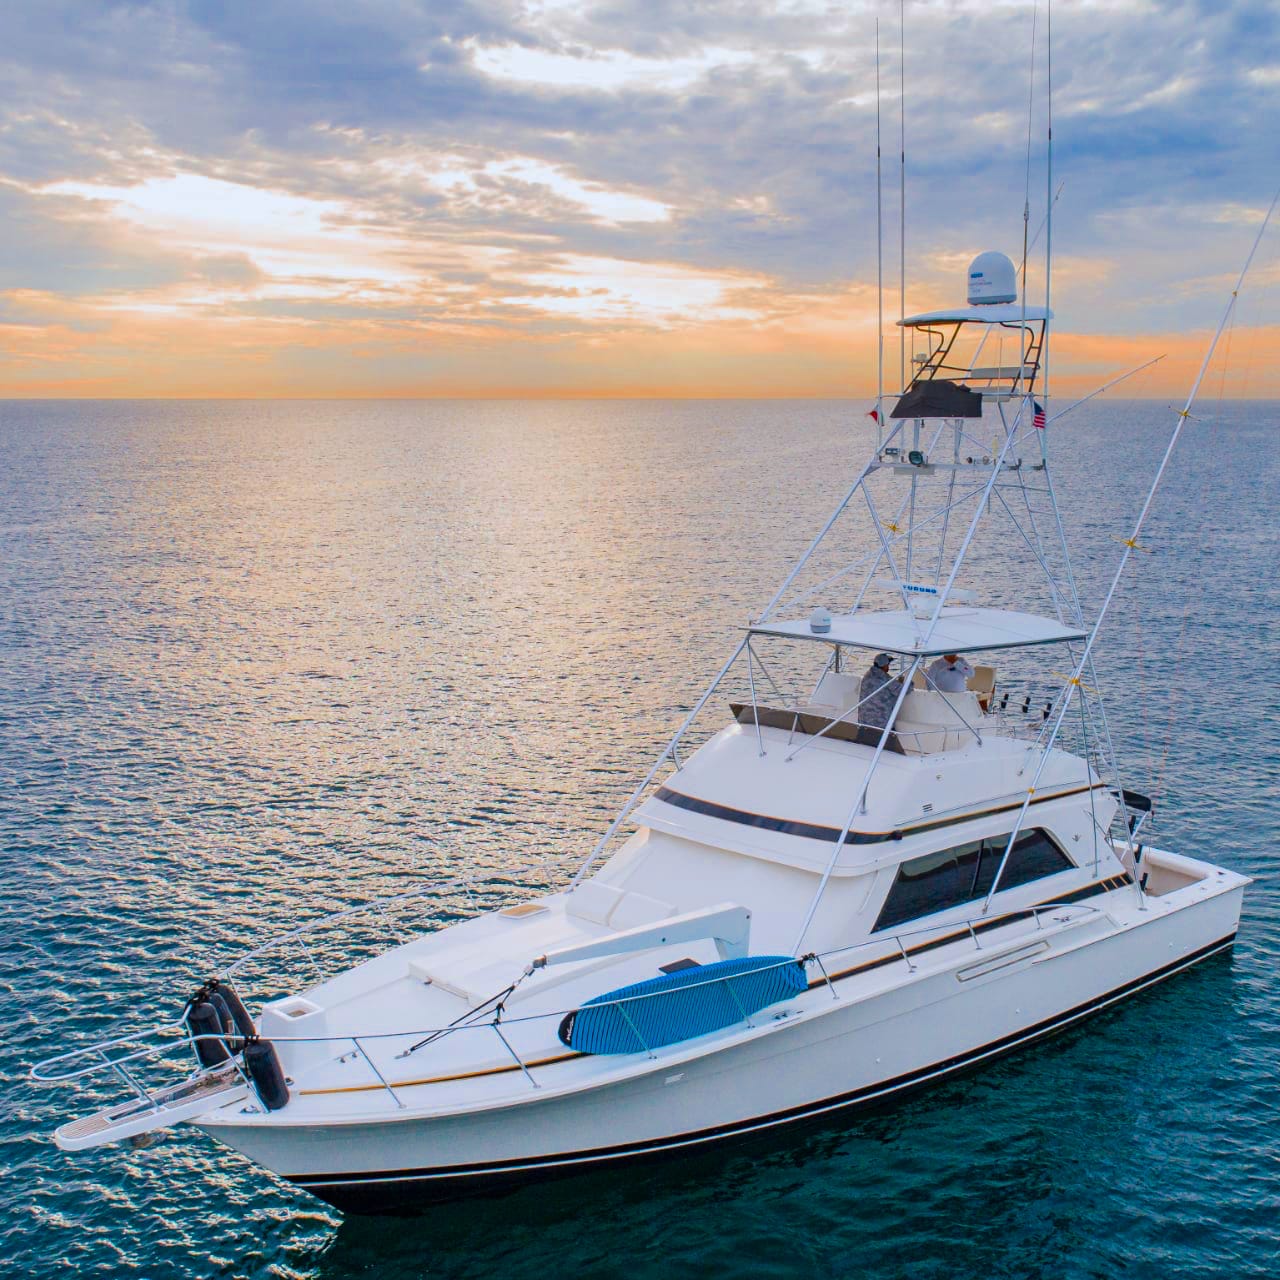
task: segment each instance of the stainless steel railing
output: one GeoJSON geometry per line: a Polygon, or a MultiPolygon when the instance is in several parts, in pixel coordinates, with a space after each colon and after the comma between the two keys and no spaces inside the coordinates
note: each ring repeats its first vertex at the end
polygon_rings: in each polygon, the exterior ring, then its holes
{"type": "MultiPolygon", "coordinates": [[[[164,1064],[164,1060],[179,1050],[194,1053],[201,1040],[220,1043],[230,1056],[228,1061],[188,1073],[181,1085],[231,1072],[248,1087],[251,1102],[255,1092],[238,1056],[231,1053],[230,1037],[191,1034],[179,1021],[137,1035],[120,1037],[47,1058],[30,1067],[29,1078],[42,1083],[78,1082],[111,1073],[140,1099],[160,1112],[164,1101],[157,1090],[148,1089],[140,1077],[140,1069],[164,1064]]],[[[851,972],[831,974],[837,961],[850,959],[857,953],[868,953],[870,961],[904,962],[909,976],[919,969],[913,957],[924,950],[968,940],[979,953],[985,950],[980,936],[1020,919],[1031,921],[1030,933],[1044,933],[1044,917],[1057,915],[1053,923],[1064,925],[1100,912],[1100,908],[1078,903],[1050,903],[1013,910],[994,917],[976,917],[887,934],[824,952],[791,958],[751,971],[756,975],[799,962],[816,964],[823,977],[809,989],[824,987],[835,1000],[842,999],[836,985],[867,967],[857,964],[851,972]]],[[[378,1044],[425,1038],[437,1045],[468,1033],[492,1033],[531,1089],[541,1088],[532,1071],[542,1064],[520,1053],[509,1031],[539,1023],[557,1025],[570,1009],[507,1018],[500,1005],[487,1019],[432,1028],[409,1028],[386,1032],[337,1033],[320,1036],[270,1036],[275,1046],[324,1044],[335,1050],[329,1061],[353,1054],[365,1062],[377,1083],[370,1086],[387,1095],[398,1110],[406,1105],[397,1090],[407,1087],[409,1082],[389,1080],[375,1058],[378,1044]]],[[[660,992],[603,1002],[593,1007],[632,1006],[638,1001],[663,998],[670,993],[660,992]]],[[[722,976],[681,988],[684,992],[726,981],[722,976]]],[[[750,1028],[752,1014],[743,1018],[750,1028]]]]}

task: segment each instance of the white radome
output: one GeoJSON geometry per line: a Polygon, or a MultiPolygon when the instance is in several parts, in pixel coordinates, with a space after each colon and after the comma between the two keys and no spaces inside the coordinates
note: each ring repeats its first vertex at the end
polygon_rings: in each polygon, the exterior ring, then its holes
{"type": "Polygon", "coordinates": [[[1018,296],[1016,267],[1009,257],[997,251],[986,251],[976,256],[968,268],[968,302],[972,305],[983,305],[1015,302],[1018,296]]]}

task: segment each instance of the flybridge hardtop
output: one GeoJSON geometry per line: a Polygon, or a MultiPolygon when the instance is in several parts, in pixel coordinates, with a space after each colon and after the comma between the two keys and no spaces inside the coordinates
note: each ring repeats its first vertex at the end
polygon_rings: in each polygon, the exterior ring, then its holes
{"type": "Polygon", "coordinates": [[[1152,805],[1128,786],[1108,727],[1092,645],[1111,595],[1090,625],[1084,616],[1053,481],[1038,383],[1051,312],[1019,302],[1012,262],[984,253],[969,271],[969,308],[906,318],[912,369],[889,416],[878,399],[874,448],[850,489],[567,885],[555,892],[521,894],[517,874],[412,891],[298,927],[228,965],[192,995],[172,1025],[63,1053],[33,1069],[37,1080],[118,1080],[133,1096],[61,1127],[54,1138],[73,1151],[191,1123],[282,1177],[343,1208],[369,1210],[462,1195],[705,1144],[882,1100],[1039,1039],[1232,945],[1246,878],[1146,843],[1152,805]],[[317,965],[335,938],[373,918],[407,926],[397,941],[330,973],[317,965]],[[174,1052],[190,1055],[191,1070],[172,1076],[174,1052]]]}
{"type": "Polygon", "coordinates": [[[1026,322],[1040,322],[1053,319],[1053,312],[1046,308],[1035,306],[1024,307],[1015,303],[999,304],[972,304],[966,307],[943,308],[906,317],[896,322],[899,326],[912,327],[922,327],[933,324],[961,324],[1020,325],[1026,322]]]}
{"type": "Polygon", "coordinates": [[[828,627],[815,629],[812,617],[756,623],[749,628],[753,635],[819,640],[828,643],[906,655],[925,657],[1084,641],[1086,633],[1081,627],[1014,610],[944,606],[934,621],[932,616],[921,618],[912,609],[831,616],[828,627]]]}

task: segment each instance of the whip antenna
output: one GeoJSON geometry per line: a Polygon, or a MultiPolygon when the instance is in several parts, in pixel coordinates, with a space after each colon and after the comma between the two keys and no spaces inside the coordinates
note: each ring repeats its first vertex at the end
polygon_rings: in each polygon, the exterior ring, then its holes
{"type": "Polygon", "coordinates": [[[882,199],[880,49],[879,20],[877,16],[875,24],[876,140],[876,215],[877,237],[877,312],[878,320],[876,417],[878,450],[882,442],[883,424],[883,370],[884,350],[883,306],[882,199]]]}
{"type": "Polygon", "coordinates": [[[1053,208],[1057,198],[1053,193],[1052,112],[1052,0],[1048,0],[1046,22],[1046,101],[1047,123],[1046,172],[1046,204],[1045,221],[1046,239],[1045,262],[1045,318],[1043,324],[1041,340],[1041,398],[1047,412],[1049,397],[1049,350],[1052,244],[1052,222],[1053,208]]]}
{"type": "Polygon", "coordinates": [[[1031,158],[1034,100],[1034,82],[1036,31],[1038,12],[1038,4],[1033,7],[1028,88],[1028,117],[1026,146],[1021,277],[1021,326],[1019,338],[1019,365],[1015,389],[1021,388],[1025,378],[1027,332],[1026,327],[1027,287],[1027,266],[1029,246],[1029,198],[1031,178],[1031,158]]]}
{"type": "Polygon", "coordinates": [[[900,389],[905,392],[907,386],[905,371],[905,348],[906,328],[902,323],[905,319],[905,15],[905,0],[900,0],[900,197],[900,389]]]}

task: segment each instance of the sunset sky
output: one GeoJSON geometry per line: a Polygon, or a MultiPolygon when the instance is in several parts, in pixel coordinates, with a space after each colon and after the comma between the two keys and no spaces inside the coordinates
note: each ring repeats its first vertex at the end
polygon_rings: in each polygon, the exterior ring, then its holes
{"type": "MultiPolygon", "coordinates": [[[[875,19],[881,23],[888,315],[897,315],[898,5],[817,0],[485,0],[257,0],[251,3],[18,0],[0,7],[0,207],[0,396],[866,395],[875,389],[875,19]]],[[[1183,391],[1280,176],[1280,7],[1273,3],[1057,2],[1053,11],[1055,175],[1055,385],[1079,392],[1162,351],[1169,356],[1132,394],[1183,391]]],[[[1021,254],[1033,5],[961,0],[906,4],[907,310],[963,301],[964,267],[982,248],[1021,254]]],[[[1280,255],[1270,246],[1241,310],[1231,395],[1280,395],[1272,352],[1280,315],[1280,255]]],[[[1038,7],[1030,228],[1045,217],[1044,3],[1038,7]]],[[[1042,240],[1033,256],[1031,298],[1043,300],[1042,240]]]]}

